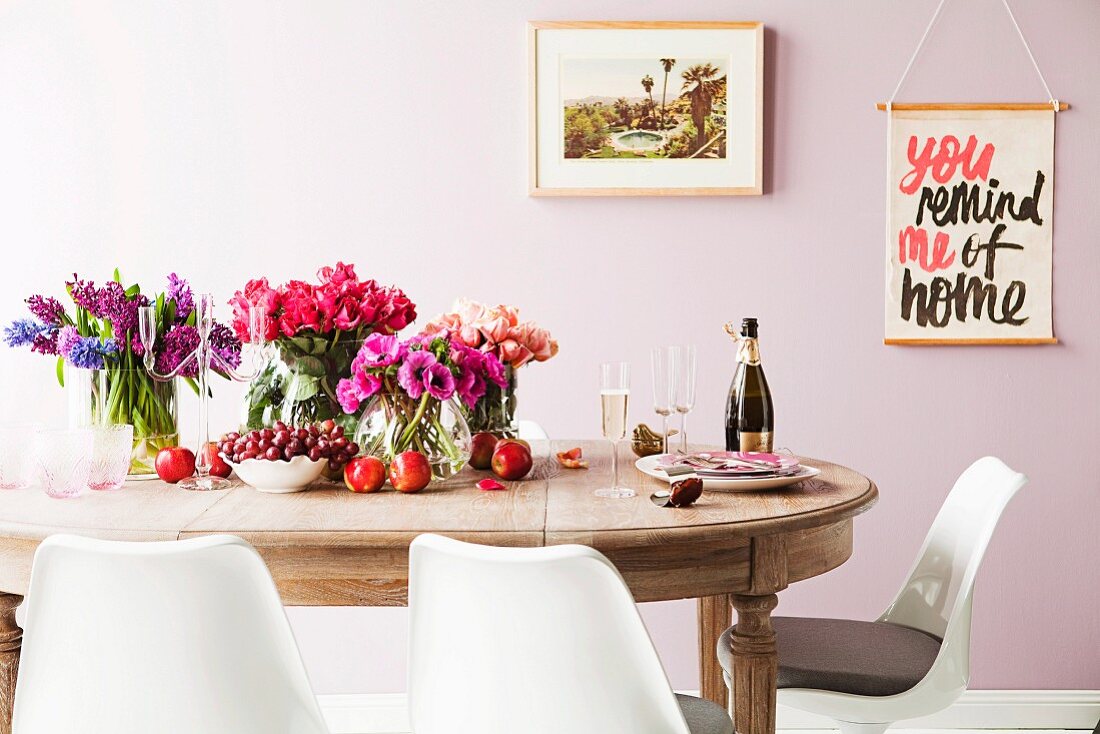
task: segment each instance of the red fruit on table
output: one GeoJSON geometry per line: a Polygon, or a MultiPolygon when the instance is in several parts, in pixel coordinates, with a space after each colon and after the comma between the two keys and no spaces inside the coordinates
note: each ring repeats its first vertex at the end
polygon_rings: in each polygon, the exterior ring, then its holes
{"type": "Polygon", "coordinates": [[[401,492],[410,493],[416,492],[428,486],[432,478],[430,463],[424,455],[416,451],[407,451],[396,456],[391,463],[389,470],[389,478],[392,485],[401,492]]]}
{"type": "Polygon", "coordinates": [[[209,466],[209,471],[210,475],[222,478],[227,478],[231,475],[232,469],[222,458],[219,454],[219,446],[215,443],[211,442],[206,444],[202,450],[203,457],[209,466]]]}
{"type": "Polygon", "coordinates": [[[193,475],[195,470],[195,454],[187,448],[177,446],[161,449],[158,453],[155,460],[155,466],[158,476],[167,483],[174,484],[193,475]]]}
{"type": "Polygon", "coordinates": [[[493,472],[502,479],[511,480],[517,480],[522,478],[530,472],[533,466],[533,460],[530,450],[521,443],[500,441],[492,456],[491,465],[493,472]]]}
{"type": "Polygon", "coordinates": [[[366,456],[353,459],[346,464],[343,471],[344,481],[349,490],[359,493],[371,493],[380,490],[386,480],[386,468],[383,462],[374,456],[366,456]]]}
{"type": "Polygon", "coordinates": [[[526,448],[530,453],[531,447],[528,441],[518,438],[504,438],[499,441],[497,447],[511,443],[518,444],[526,448]]]}
{"type": "Polygon", "coordinates": [[[473,435],[471,439],[471,452],[469,463],[472,468],[480,470],[486,470],[490,468],[493,453],[498,443],[498,437],[491,433],[480,432],[473,435]]]}

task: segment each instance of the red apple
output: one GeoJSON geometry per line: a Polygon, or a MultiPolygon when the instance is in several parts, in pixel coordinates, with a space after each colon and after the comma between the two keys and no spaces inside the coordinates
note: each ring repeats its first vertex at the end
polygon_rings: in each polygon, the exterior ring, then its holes
{"type": "Polygon", "coordinates": [[[504,438],[499,441],[497,445],[498,447],[503,445],[512,444],[517,444],[522,446],[530,452],[531,451],[531,447],[528,441],[518,438],[504,438]]]}
{"type": "Polygon", "coordinates": [[[493,453],[498,443],[498,438],[493,433],[481,432],[473,435],[471,441],[471,452],[469,463],[472,468],[480,470],[486,470],[490,468],[493,453]]]}
{"type": "Polygon", "coordinates": [[[382,461],[372,456],[366,456],[353,459],[346,464],[343,470],[344,481],[349,490],[358,493],[372,493],[381,489],[386,479],[386,468],[382,461]]]}
{"type": "Polygon", "coordinates": [[[194,474],[195,468],[195,456],[193,452],[185,447],[176,446],[161,449],[158,453],[155,460],[155,466],[158,476],[167,483],[174,484],[194,474]]]}
{"type": "Polygon", "coordinates": [[[418,451],[407,451],[395,456],[389,468],[389,478],[392,485],[401,492],[414,493],[428,486],[432,478],[431,467],[426,457],[418,451]]]}
{"type": "Polygon", "coordinates": [[[533,466],[533,460],[530,450],[525,446],[517,442],[508,442],[500,441],[494,451],[491,462],[492,470],[497,476],[507,480],[517,480],[522,478],[530,472],[533,466]]]}
{"type": "Polygon", "coordinates": [[[209,474],[216,477],[227,478],[231,475],[232,469],[222,458],[219,454],[218,444],[213,442],[209,442],[202,448],[202,455],[209,466],[209,474]]]}

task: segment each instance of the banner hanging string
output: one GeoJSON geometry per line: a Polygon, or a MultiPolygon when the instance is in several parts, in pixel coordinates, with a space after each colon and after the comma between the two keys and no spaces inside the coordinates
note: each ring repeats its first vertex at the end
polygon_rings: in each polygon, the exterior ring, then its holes
{"type": "MultiPolygon", "coordinates": [[[[886,103],[886,113],[890,114],[893,103],[900,92],[939,18],[947,0],[940,0],[930,21],[918,43],[893,92],[886,103]]],[[[1003,6],[1006,11],[1036,73],[1055,111],[1059,110],[1059,104],[1052,93],[1019,24],[1016,19],[1007,0],[1001,0],[1003,6]]]]}

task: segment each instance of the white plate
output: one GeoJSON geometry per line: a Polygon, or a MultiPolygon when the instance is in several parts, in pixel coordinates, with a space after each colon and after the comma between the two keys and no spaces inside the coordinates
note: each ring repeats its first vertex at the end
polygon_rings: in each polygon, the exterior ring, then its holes
{"type": "MultiPolygon", "coordinates": [[[[782,488],[819,475],[821,470],[804,465],[798,473],[786,476],[758,478],[728,478],[700,477],[704,483],[704,489],[708,490],[729,491],[755,491],[782,488]]],[[[675,481],[663,471],[657,468],[659,455],[639,458],[635,463],[636,468],[643,473],[669,483],[675,481]]],[[[683,475],[675,479],[682,479],[690,475],[683,475]]]]}

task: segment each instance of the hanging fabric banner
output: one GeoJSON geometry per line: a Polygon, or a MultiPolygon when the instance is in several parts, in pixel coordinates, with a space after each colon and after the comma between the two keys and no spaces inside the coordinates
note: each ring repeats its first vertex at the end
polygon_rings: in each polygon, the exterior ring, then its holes
{"type": "Polygon", "coordinates": [[[1051,303],[1055,104],[1041,109],[1011,109],[1012,105],[894,105],[889,109],[888,214],[885,343],[1050,343],[1054,341],[1051,303]]]}

